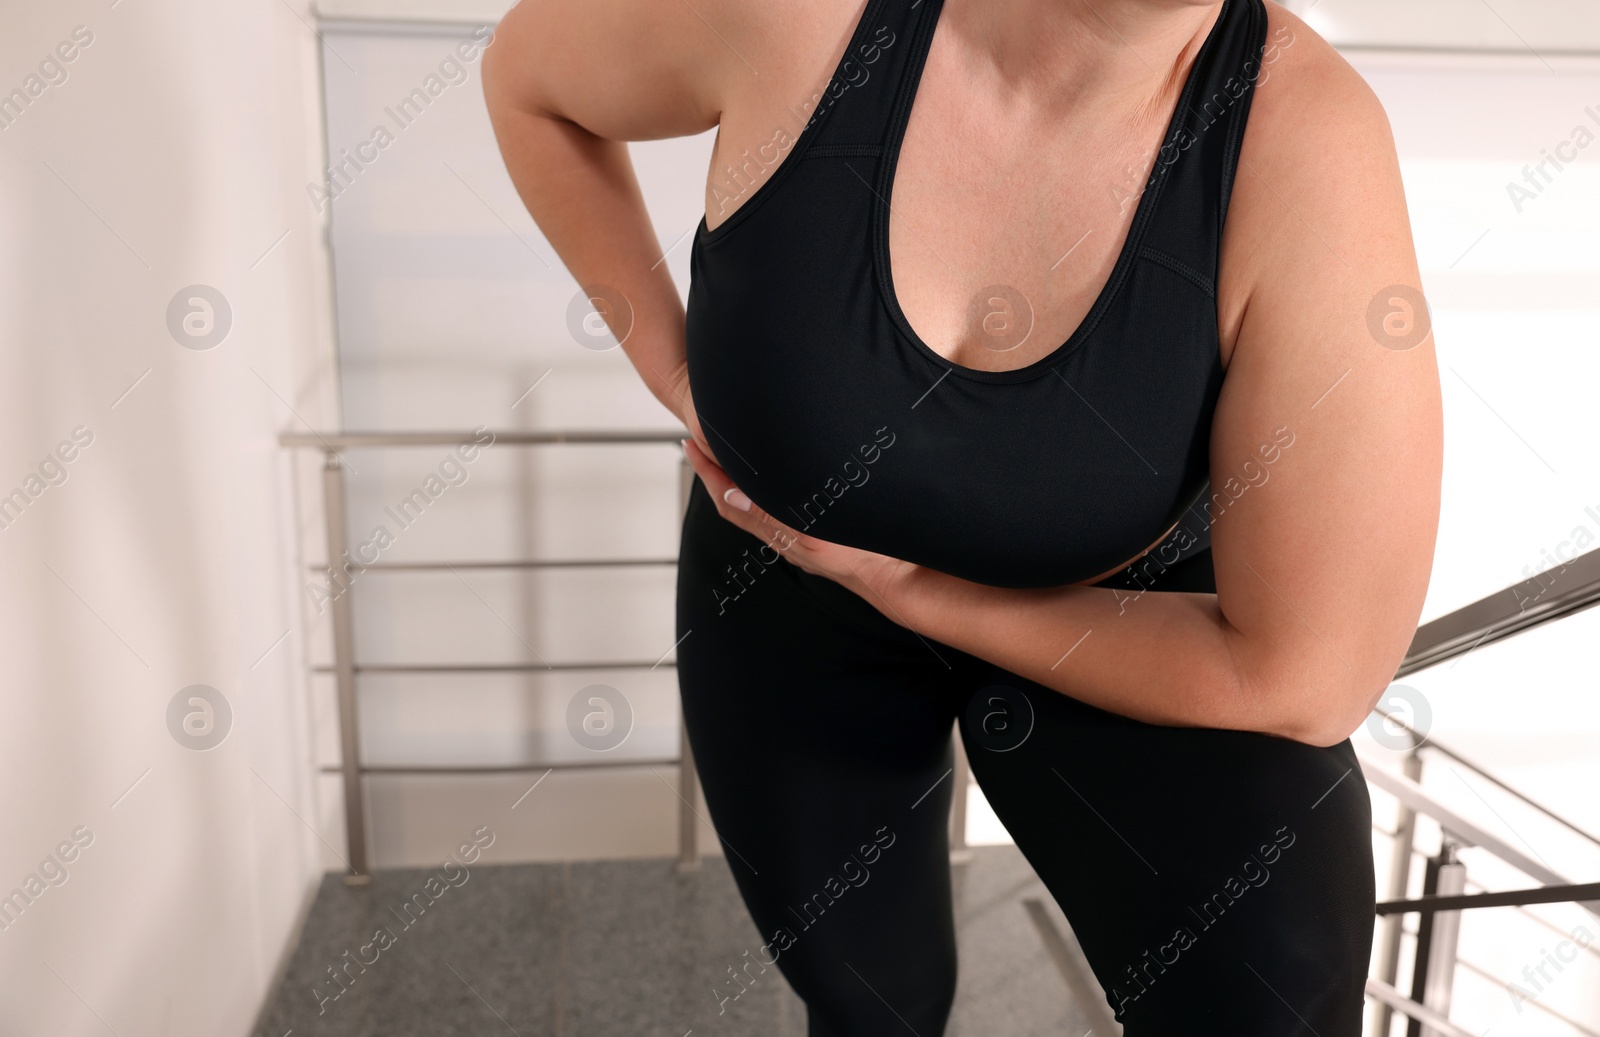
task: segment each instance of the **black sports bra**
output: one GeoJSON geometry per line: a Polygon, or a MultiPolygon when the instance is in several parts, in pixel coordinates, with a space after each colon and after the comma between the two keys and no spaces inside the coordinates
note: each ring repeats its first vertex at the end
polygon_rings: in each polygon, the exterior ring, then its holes
{"type": "MultiPolygon", "coordinates": [[[[1209,429],[1223,378],[1215,298],[1222,228],[1267,26],[1263,0],[1226,0],[1193,64],[1113,272],[1080,326],[1055,351],[1019,370],[988,372],[957,365],[929,348],[910,327],[892,291],[888,262],[888,202],[898,152],[943,0],[869,0],[843,58],[806,123],[739,157],[713,181],[723,197],[747,193],[760,166],[772,174],[714,231],[702,220],[693,240],[687,318],[688,378],[707,439],[728,474],[759,506],[800,531],[988,584],[1015,587],[1064,585],[1096,576],[1139,554],[1195,506],[1207,487],[1209,429]]],[[[1210,546],[1203,519],[1189,524],[1168,563],[1210,546]]]]}

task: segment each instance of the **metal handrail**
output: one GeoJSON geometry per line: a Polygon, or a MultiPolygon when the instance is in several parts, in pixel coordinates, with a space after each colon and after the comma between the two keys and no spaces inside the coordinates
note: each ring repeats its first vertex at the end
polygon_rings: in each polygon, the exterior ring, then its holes
{"type": "Polygon", "coordinates": [[[1428,733],[1421,732],[1394,713],[1379,709],[1374,711],[1410,734],[1413,740],[1413,750],[1430,749],[1450,758],[1517,799],[1521,803],[1534,809],[1600,848],[1600,838],[1513,787],[1464,755],[1440,742],[1428,733]]]}
{"type": "MultiPolygon", "coordinates": [[[[1520,915],[1560,936],[1567,936],[1566,932],[1555,926],[1547,919],[1536,913],[1529,910],[1527,904],[1512,905],[1520,915]]],[[[1467,884],[1468,888],[1475,888],[1477,892],[1486,894],[1494,892],[1486,887],[1469,878],[1467,884]]],[[[1412,860],[1419,858],[1426,860],[1429,856],[1425,851],[1419,850],[1412,846],[1407,857],[1412,860]]],[[[1600,960],[1600,949],[1592,944],[1580,949],[1585,953],[1600,960]]],[[[1374,823],[1372,830],[1393,839],[1398,834],[1385,830],[1374,823]]],[[[1417,931],[1402,927],[1400,931],[1415,938],[1417,931]]],[[[1556,903],[1572,902],[1567,898],[1550,901],[1556,903]]],[[[1387,913],[1381,910],[1377,914],[1382,915],[1387,913]]],[[[1393,912],[1397,915],[1402,912],[1393,912]]],[[[1379,908],[1384,906],[1381,902],[1379,908]]]]}
{"type": "Polygon", "coordinates": [[[652,430],[628,431],[602,430],[481,430],[385,431],[356,431],[284,433],[279,436],[279,445],[287,447],[306,447],[323,449],[446,446],[482,444],[481,436],[490,435],[495,445],[609,445],[676,444],[689,435],[686,431],[652,430]]]}
{"type": "MultiPolygon", "coordinates": [[[[1485,829],[1440,803],[1426,792],[1420,784],[1402,775],[1377,767],[1365,772],[1369,784],[1379,787],[1416,813],[1431,817],[1461,843],[1480,847],[1545,885],[1566,885],[1569,880],[1544,864],[1534,859],[1485,829]]],[[[1600,906],[1584,904],[1590,910],[1600,916],[1600,906]]]]}
{"type": "Polygon", "coordinates": [[[1487,892],[1446,896],[1438,895],[1426,895],[1416,899],[1386,901],[1376,904],[1376,912],[1379,916],[1401,913],[1431,913],[1440,911],[1474,909],[1551,903],[1572,902],[1600,898],[1600,882],[1595,883],[1551,885],[1521,890],[1487,892]]]}
{"type": "MultiPolygon", "coordinates": [[[[334,673],[339,711],[341,761],[336,770],[342,775],[349,873],[344,880],[353,886],[371,882],[364,778],[371,774],[473,774],[603,767],[623,767],[675,763],[679,766],[679,867],[695,868],[699,861],[697,818],[693,804],[699,784],[686,734],[680,722],[680,753],[672,761],[627,759],[539,764],[435,766],[364,766],[361,757],[356,676],[365,673],[480,673],[653,668],[676,665],[665,660],[558,664],[360,664],[355,658],[352,580],[331,601],[334,661],[331,667],[312,667],[313,671],[334,673]]],[[[319,449],[324,453],[323,486],[328,565],[314,568],[335,577],[349,555],[343,449],[486,445],[532,446],[563,445],[631,446],[676,444],[688,434],[683,431],[489,431],[481,427],[471,431],[360,431],[285,433],[279,436],[280,446],[319,449]]],[[[570,559],[545,562],[524,560],[461,563],[460,568],[574,568],[594,564],[607,566],[667,564],[661,559],[570,559]]],[[[446,562],[365,564],[362,570],[423,571],[456,567],[446,562]]],[[[692,471],[685,460],[680,464],[680,512],[687,502],[692,471]]]]}
{"type": "MultiPolygon", "coordinates": [[[[1553,1008],[1541,998],[1526,1001],[1528,1007],[1550,1017],[1559,1023],[1586,1037],[1600,1037],[1595,1031],[1553,1008]]],[[[1510,993],[1514,984],[1509,983],[1478,965],[1464,958],[1458,958],[1458,964],[1510,993]]]]}
{"type": "MultiPolygon", "coordinates": [[[[1538,925],[1564,938],[1570,935],[1567,931],[1561,929],[1540,914],[1532,911],[1525,905],[1521,905],[1514,908],[1520,915],[1538,925]]],[[[1580,950],[1600,961],[1600,950],[1592,943],[1580,950]]],[[[1469,879],[1468,885],[1474,887],[1480,892],[1490,892],[1486,887],[1469,879]]]]}
{"type": "Polygon", "coordinates": [[[1431,1030],[1446,1037],[1479,1037],[1451,1023],[1445,1016],[1414,1001],[1388,984],[1369,978],[1366,982],[1365,993],[1387,1007],[1423,1024],[1431,1030]]]}
{"type": "MultiPolygon", "coordinates": [[[[1600,1037],[1588,1028],[1558,1012],[1539,1000],[1530,1001],[1530,1007],[1551,1016],[1559,1022],[1589,1037],[1600,1037]]],[[[1457,955],[1456,964],[1506,989],[1510,989],[1512,984],[1465,957],[1457,955]]],[[[1516,910],[1537,921],[1545,922],[1520,906],[1516,910]]],[[[1384,983],[1380,980],[1369,980],[1369,983],[1378,983],[1390,990],[1394,990],[1391,984],[1384,983]]],[[[1405,929],[1405,934],[1415,938],[1419,935],[1417,930],[1405,929]]],[[[1394,995],[1411,1004],[1415,1004],[1396,990],[1394,995]]],[[[1592,946],[1581,949],[1599,957],[1592,946]]],[[[1381,1027],[1375,1032],[1386,1037],[1387,1030],[1381,1027]]],[[[1551,926],[1552,930],[1563,936],[1568,934],[1551,926]]],[[[1390,1007],[1386,1002],[1381,1002],[1387,1011],[1390,1007]]],[[[1368,993],[1373,993],[1369,986],[1368,993]]]]}
{"type": "Polygon", "coordinates": [[[1404,845],[1396,842],[1397,860],[1402,849],[1408,862],[1415,851],[1413,818],[1420,814],[1431,818],[1441,827],[1441,853],[1428,861],[1422,898],[1405,900],[1405,867],[1396,874],[1390,900],[1376,905],[1376,915],[1384,921],[1386,938],[1377,978],[1368,981],[1367,993],[1381,1004],[1378,1033],[1387,1033],[1391,1012],[1400,1011],[1414,1020],[1410,1030],[1432,1037],[1462,1032],[1447,1021],[1451,997],[1451,975],[1458,961],[1456,947],[1462,910],[1505,906],[1526,912],[1526,904],[1570,902],[1600,917],[1600,883],[1570,884],[1564,877],[1432,798],[1420,784],[1419,744],[1407,756],[1407,774],[1397,774],[1376,766],[1363,772],[1369,784],[1396,797],[1403,815],[1399,829],[1407,835],[1404,845]],[[1454,854],[1459,845],[1476,845],[1545,885],[1536,889],[1467,894],[1465,890],[1465,870],[1454,854]],[[1410,997],[1403,996],[1393,987],[1402,915],[1418,914],[1417,946],[1410,997]],[[1452,884],[1447,887],[1442,876],[1451,872],[1452,884]]]}
{"type": "MultiPolygon", "coordinates": [[[[360,760],[355,677],[371,673],[497,673],[674,668],[675,662],[666,660],[557,663],[423,664],[361,664],[355,660],[350,585],[333,599],[334,665],[311,668],[314,672],[335,674],[338,694],[341,744],[341,765],[322,769],[343,774],[350,874],[345,881],[356,886],[370,881],[362,778],[367,774],[508,772],[600,766],[619,768],[675,762],[680,768],[679,868],[694,868],[699,862],[697,815],[694,806],[698,781],[685,729],[680,725],[680,754],[674,761],[628,759],[575,763],[430,767],[365,767],[360,760]]],[[[329,565],[309,568],[334,573],[339,560],[348,556],[344,512],[345,497],[342,450],[497,444],[515,446],[585,445],[608,446],[677,444],[689,435],[685,430],[618,431],[614,430],[490,430],[481,427],[475,430],[290,432],[279,435],[280,446],[320,449],[325,455],[324,489],[329,565]]],[[[453,563],[444,561],[362,563],[361,571],[436,571],[453,569],[534,569],[662,566],[677,564],[677,558],[628,558],[620,559],[486,560],[453,563]]],[[[965,838],[967,765],[964,748],[957,741],[955,770],[959,788],[952,798],[950,837],[952,863],[962,863],[967,857],[965,838]]],[[[685,459],[680,466],[680,511],[686,504],[694,473],[685,459]]]]}
{"type": "Polygon", "coordinates": [[[1396,676],[1403,676],[1471,652],[1482,645],[1492,643],[1600,604],[1600,548],[1577,556],[1555,568],[1500,590],[1419,627],[1396,676]]]}
{"type": "MultiPolygon", "coordinates": [[[[1530,1001],[1530,1007],[1551,1016],[1561,1023],[1574,1029],[1583,1034],[1600,1037],[1582,1024],[1565,1016],[1540,1000],[1530,1001]]],[[[1457,955],[1456,964],[1500,986],[1509,990],[1513,984],[1463,956],[1457,955]]],[[[1414,938],[1418,936],[1417,931],[1406,929],[1406,934],[1414,938]]],[[[1594,948],[1590,946],[1581,950],[1593,953],[1594,948]]],[[[1559,930],[1553,930],[1564,936],[1568,935],[1559,930]]],[[[1379,1029],[1378,1034],[1386,1034],[1385,1030],[1379,1029]]],[[[1525,907],[1517,910],[1525,912],[1525,907]]],[[[1406,997],[1401,993],[1400,998],[1406,997]]],[[[1529,917],[1538,918],[1530,914],[1529,917]]]]}
{"type": "MultiPolygon", "coordinates": [[[[500,561],[488,560],[461,561],[383,562],[361,563],[362,571],[424,571],[462,569],[485,570],[534,569],[663,567],[677,565],[677,558],[641,558],[513,560],[500,561]]],[[[325,566],[309,565],[308,570],[315,572],[325,571],[325,566]]]]}
{"type": "MultiPolygon", "coordinates": [[[[573,760],[554,764],[549,762],[510,764],[459,765],[361,765],[362,774],[420,775],[433,774],[510,774],[557,770],[608,769],[678,765],[678,757],[662,757],[652,758],[634,757],[619,761],[603,760],[573,760]]],[[[340,773],[341,767],[325,765],[319,769],[324,773],[340,773]]]]}
{"type": "MultiPolygon", "coordinates": [[[[566,672],[600,670],[667,669],[674,668],[676,664],[672,661],[615,660],[611,661],[585,661],[558,663],[544,663],[520,662],[471,664],[467,663],[378,663],[356,664],[352,669],[357,673],[491,673],[566,672]]],[[[337,666],[318,666],[311,669],[318,673],[337,673],[337,666]]]]}

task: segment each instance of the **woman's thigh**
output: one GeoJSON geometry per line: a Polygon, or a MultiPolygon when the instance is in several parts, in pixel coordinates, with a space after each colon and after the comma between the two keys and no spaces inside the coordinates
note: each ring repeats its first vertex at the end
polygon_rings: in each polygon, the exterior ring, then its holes
{"type": "Polygon", "coordinates": [[[1128,1037],[1185,1034],[1280,1037],[1310,1028],[1321,1037],[1359,1037],[1374,918],[1370,808],[1365,783],[1349,741],[1328,749],[1248,732],[1150,726],[1103,711],[981,663],[961,725],[973,772],[999,817],[1064,910],[1128,1037]]]}
{"type": "MultiPolygon", "coordinates": [[[[960,692],[933,650],[839,586],[797,570],[719,516],[697,479],[684,525],[678,592],[678,665],[686,727],[709,807],[732,873],[763,939],[762,959],[776,964],[809,1007],[813,1037],[890,1033],[905,1020],[928,1037],[942,1032],[954,988],[955,950],[947,839],[953,725],[960,692]]],[[[727,982],[726,997],[739,993],[736,976],[727,982]]]]}

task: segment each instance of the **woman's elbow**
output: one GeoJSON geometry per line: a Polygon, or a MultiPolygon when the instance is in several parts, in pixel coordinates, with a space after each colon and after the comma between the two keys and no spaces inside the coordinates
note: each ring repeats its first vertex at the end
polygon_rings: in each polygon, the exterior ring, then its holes
{"type": "Polygon", "coordinates": [[[1332,722],[1327,717],[1315,717],[1303,722],[1286,726],[1284,730],[1277,732],[1280,736],[1319,748],[1328,748],[1338,745],[1348,738],[1360,725],[1361,721],[1357,720],[1352,723],[1332,722]]]}
{"type": "Polygon", "coordinates": [[[1366,721],[1383,689],[1382,685],[1374,691],[1369,683],[1344,674],[1344,679],[1332,679],[1325,682],[1295,683],[1278,698],[1268,733],[1321,748],[1332,747],[1345,741],[1366,721]]]}

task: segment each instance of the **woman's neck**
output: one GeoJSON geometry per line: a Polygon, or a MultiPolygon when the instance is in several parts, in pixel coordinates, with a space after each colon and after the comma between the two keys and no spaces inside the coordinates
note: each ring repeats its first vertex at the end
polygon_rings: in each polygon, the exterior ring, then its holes
{"type": "Polygon", "coordinates": [[[987,72],[1017,93],[1019,102],[1073,110],[1089,101],[1117,108],[1150,106],[1153,110],[1169,110],[1183,76],[1220,12],[1221,0],[945,0],[940,23],[957,38],[966,62],[987,72]]]}

